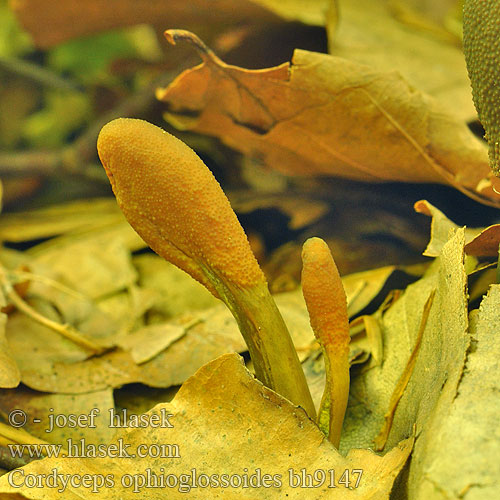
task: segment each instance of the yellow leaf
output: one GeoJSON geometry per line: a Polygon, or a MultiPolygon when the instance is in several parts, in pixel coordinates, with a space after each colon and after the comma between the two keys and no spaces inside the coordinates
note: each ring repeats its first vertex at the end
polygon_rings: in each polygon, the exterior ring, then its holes
{"type": "MultiPolygon", "coordinates": [[[[476,112],[473,104],[465,62],[459,40],[450,36],[446,40],[431,32],[411,26],[397,18],[394,0],[339,0],[340,21],[336,30],[328,25],[329,41],[329,52],[333,55],[367,65],[377,70],[392,72],[396,69],[412,86],[433,96],[451,112],[465,122],[476,119],[476,112]]],[[[441,6],[442,2],[424,3],[419,0],[420,7],[425,7],[437,4],[441,6]]],[[[401,6],[407,6],[408,0],[400,1],[401,6]]]]}
{"type": "MultiPolygon", "coordinates": [[[[431,239],[423,255],[434,257],[438,255],[449,237],[450,230],[456,230],[459,226],[453,222],[442,212],[426,200],[421,200],[416,202],[414,208],[418,212],[432,217],[431,228],[431,239]]],[[[500,224],[495,224],[485,228],[465,228],[465,250],[468,255],[477,256],[497,256],[500,242],[500,224]]]]}
{"type": "Polygon", "coordinates": [[[479,311],[475,310],[470,330],[474,341],[474,348],[467,353],[467,364],[459,385],[457,394],[451,401],[448,397],[449,406],[441,407],[443,412],[433,418],[427,431],[425,454],[419,456],[422,466],[412,485],[412,498],[419,499],[471,498],[475,495],[482,499],[493,499],[497,497],[499,489],[500,463],[497,458],[500,454],[500,441],[498,437],[498,415],[500,410],[498,398],[494,396],[500,390],[498,361],[500,354],[500,344],[498,334],[500,330],[500,285],[493,285],[481,305],[479,311]]]}
{"type": "Polygon", "coordinates": [[[345,457],[340,455],[303,411],[261,384],[246,369],[237,355],[229,353],[204,366],[184,384],[172,402],[158,405],[145,415],[168,416],[169,426],[118,430],[112,443],[129,444],[127,451],[131,453],[154,451],[164,446],[164,458],[160,459],[149,456],[142,458],[50,458],[32,463],[0,478],[0,491],[5,499],[15,494],[19,498],[59,498],[63,490],[65,498],[79,498],[91,495],[92,485],[77,487],[68,485],[60,491],[55,488],[12,487],[9,478],[17,483],[29,475],[55,474],[60,477],[58,487],[62,489],[61,478],[76,474],[107,477],[108,483],[95,488],[101,499],[135,499],[139,493],[149,499],[167,498],[171,499],[186,498],[186,492],[190,499],[232,498],[273,499],[278,498],[307,499],[388,499],[394,481],[411,451],[412,439],[404,441],[382,457],[368,450],[354,450],[345,457]],[[301,474],[316,474],[315,489],[299,487],[301,474]],[[138,485],[149,477],[164,481],[169,477],[169,486],[138,485]],[[350,490],[339,480],[348,470],[350,490]],[[332,478],[330,470],[335,470],[334,488],[329,487],[332,478]],[[196,489],[192,483],[195,474],[196,489]],[[138,481],[134,492],[134,481],[138,481]]]}

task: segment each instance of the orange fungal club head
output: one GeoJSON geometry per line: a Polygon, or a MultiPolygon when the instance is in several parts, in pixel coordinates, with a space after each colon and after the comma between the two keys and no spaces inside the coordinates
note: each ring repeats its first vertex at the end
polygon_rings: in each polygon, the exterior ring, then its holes
{"type": "Polygon", "coordinates": [[[304,244],[302,254],[303,267],[302,276],[302,287],[313,330],[319,338],[325,349],[343,349],[348,350],[349,338],[349,332],[346,296],[339,273],[327,244],[321,238],[310,238],[304,244]]]}
{"type": "Polygon", "coordinates": [[[174,136],[143,120],[119,118],[105,125],[101,131],[97,143],[99,156],[109,178],[119,206],[131,225],[156,253],[177,265],[207,286],[216,295],[214,280],[228,282],[242,288],[250,287],[266,281],[250,248],[245,234],[223,191],[211,172],[193,150],[174,136]]]}

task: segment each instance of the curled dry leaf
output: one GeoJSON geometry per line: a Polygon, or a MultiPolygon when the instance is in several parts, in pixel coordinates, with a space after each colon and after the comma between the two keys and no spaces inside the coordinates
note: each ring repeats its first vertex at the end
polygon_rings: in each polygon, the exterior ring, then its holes
{"type": "MultiPolygon", "coordinates": [[[[140,446],[171,444],[170,456],[160,460],[152,457],[131,459],[115,458],[50,458],[26,465],[21,471],[26,475],[55,473],[60,476],[89,474],[93,478],[99,473],[107,476],[110,482],[95,489],[102,499],[120,498],[125,499],[137,498],[138,492],[150,499],[168,498],[173,499],[189,497],[194,499],[229,498],[273,499],[278,498],[303,499],[306,491],[290,480],[290,471],[300,475],[302,469],[309,473],[323,470],[330,481],[329,470],[336,470],[334,488],[328,488],[326,484],[314,489],[314,496],[310,497],[311,489],[307,490],[308,498],[353,499],[388,499],[395,479],[411,453],[412,439],[403,441],[382,457],[368,450],[354,450],[345,457],[339,454],[304,412],[258,382],[245,368],[237,355],[229,354],[221,357],[204,366],[184,384],[172,402],[158,405],[150,411],[149,415],[172,414],[168,421],[173,427],[120,430],[115,436],[114,443],[121,439],[132,453],[140,446]],[[222,487],[222,481],[209,487],[190,489],[189,482],[194,470],[198,478],[202,475],[252,476],[258,469],[261,475],[270,474],[269,487],[222,487]],[[145,480],[149,470],[149,476],[155,475],[161,479],[168,475],[177,477],[177,483],[170,488],[162,487],[126,487],[128,475],[145,480]],[[350,490],[339,483],[340,476],[345,470],[349,471],[350,490]],[[356,488],[356,469],[364,470],[356,488]]],[[[7,475],[0,478],[0,492],[3,498],[59,498],[61,493],[56,488],[32,489],[26,487],[16,488],[9,485],[7,475]]],[[[82,494],[90,495],[92,485],[78,488],[68,485],[64,492],[65,498],[81,498],[82,494]]]]}
{"type": "Polygon", "coordinates": [[[499,196],[494,193],[488,180],[489,169],[486,148],[468,129],[465,124],[446,112],[433,98],[413,88],[398,74],[378,72],[366,66],[337,57],[296,49],[290,63],[262,70],[249,70],[225,64],[193,34],[179,30],[170,30],[165,33],[170,41],[187,40],[195,46],[203,60],[202,64],[183,73],[166,88],[158,90],[157,97],[167,104],[166,119],[175,126],[218,137],[225,143],[247,155],[260,157],[267,165],[290,175],[330,175],[365,181],[435,182],[452,185],[478,201],[499,205],[499,196]],[[476,189],[481,180],[483,185],[481,193],[476,189]]]}
{"type": "MultiPolygon", "coordinates": [[[[121,386],[128,383],[139,382],[152,387],[168,387],[181,384],[204,364],[227,352],[246,352],[246,345],[231,314],[222,304],[207,309],[184,314],[169,321],[147,326],[132,333],[116,341],[127,350],[107,353],[87,360],[88,355],[83,349],[22,315],[13,314],[8,325],[8,338],[12,351],[12,355],[21,369],[23,384],[40,391],[60,393],[83,393],[121,386]],[[170,334],[159,340],[147,333],[150,329],[157,332],[167,329],[170,334]],[[137,336],[148,335],[142,342],[137,343],[137,336]]],[[[315,350],[314,337],[301,291],[276,295],[275,300],[287,324],[299,358],[303,362],[315,350]]],[[[360,286],[350,279],[346,288],[348,297],[359,298],[364,304],[379,291],[390,272],[376,275],[372,284],[370,274],[360,273],[360,286]]],[[[350,361],[377,350],[371,339],[361,341],[357,334],[351,346],[350,361]]]]}
{"type": "Polygon", "coordinates": [[[50,248],[38,254],[32,261],[33,267],[42,266],[50,271],[54,279],[76,291],[94,299],[117,292],[133,284],[137,278],[137,273],[132,265],[130,252],[121,240],[108,240],[104,243],[97,239],[87,241],[77,242],[60,247],[50,248]]]}
{"type": "Polygon", "coordinates": [[[297,230],[311,224],[319,219],[329,211],[329,205],[324,201],[304,196],[299,193],[290,193],[282,192],[278,194],[274,193],[257,195],[253,189],[246,192],[240,192],[228,193],[228,197],[234,210],[238,213],[248,213],[260,209],[274,208],[281,211],[290,218],[288,226],[291,230],[297,230]]]}
{"type": "Polygon", "coordinates": [[[160,317],[160,321],[187,313],[212,307],[220,302],[203,286],[172,264],[154,254],[143,254],[133,257],[133,263],[138,272],[140,286],[153,290],[157,294],[157,299],[151,309],[149,314],[160,317]]]}
{"type": "Polygon", "coordinates": [[[155,324],[146,326],[118,339],[117,344],[124,350],[129,352],[135,363],[140,364],[150,360],[185,334],[186,329],[178,325],[164,324],[155,324]]]}
{"type": "MultiPolygon", "coordinates": [[[[423,254],[427,256],[434,257],[438,255],[448,238],[451,230],[456,230],[459,226],[446,217],[446,215],[426,200],[420,200],[415,203],[414,208],[418,212],[432,217],[431,230],[431,238],[429,243],[423,254]]],[[[489,256],[492,257],[497,257],[500,241],[500,224],[495,224],[485,228],[465,228],[465,252],[469,255],[481,257],[489,256]]]]}
{"type": "MultiPolygon", "coordinates": [[[[110,387],[119,387],[127,383],[140,382],[153,387],[168,387],[181,384],[204,364],[225,353],[246,351],[246,345],[230,312],[221,304],[207,310],[191,313],[175,319],[171,324],[150,325],[118,340],[118,344],[127,350],[107,353],[99,357],[87,359],[81,348],[74,346],[64,338],[58,341],[57,334],[35,325],[25,341],[17,340],[20,336],[15,334],[26,324],[16,316],[9,331],[15,357],[20,365],[23,383],[36,390],[60,393],[82,393],[100,390],[110,387]],[[136,337],[168,329],[170,335],[165,335],[160,341],[151,335],[138,346],[136,337]]],[[[289,293],[277,298],[277,303],[285,319],[290,326],[290,333],[301,360],[305,359],[310,352],[314,338],[303,301],[299,302],[289,293]]],[[[24,328],[29,331],[28,324],[24,328]]]]}

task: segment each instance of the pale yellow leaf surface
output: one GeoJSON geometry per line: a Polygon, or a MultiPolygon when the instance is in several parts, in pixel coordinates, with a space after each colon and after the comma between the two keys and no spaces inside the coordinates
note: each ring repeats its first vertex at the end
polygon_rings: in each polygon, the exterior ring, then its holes
{"type": "Polygon", "coordinates": [[[432,456],[428,454],[429,448],[435,446],[440,433],[440,427],[445,425],[458,391],[470,342],[468,330],[467,278],[464,266],[464,231],[459,228],[442,249],[440,267],[437,277],[437,289],[413,372],[403,396],[397,408],[388,441],[388,447],[397,442],[400,436],[405,435],[416,425],[417,438],[409,471],[408,491],[417,491],[433,462],[432,456]]]}
{"type": "Polygon", "coordinates": [[[78,200],[36,209],[4,214],[0,220],[0,239],[4,241],[19,242],[45,238],[68,233],[84,232],[90,230],[96,230],[102,227],[108,228],[113,225],[127,222],[113,198],[98,198],[90,200],[78,200]]]}
{"type": "MultiPolygon", "coordinates": [[[[421,200],[415,203],[415,211],[432,217],[431,228],[431,238],[429,243],[423,254],[427,256],[434,257],[438,255],[448,238],[450,230],[456,230],[459,226],[452,221],[440,210],[425,200],[421,200]]],[[[500,224],[495,224],[485,228],[465,228],[465,250],[468,255],[479,256],[497,256],[500,242],[500,224]]]]}
{"type": "Polygon", "coordinates": [[[134,283],[137,279],[137,273],[132,264],[130,252],[121,240],[109,240],[104,243],[96,239],[71,243],[62,247],[50,248],[34,257],[31,264],[36,271],[38,265],[50,270],[51,277],[75,291],[95,299],[121,290],[134,283]]]}
{"type": "Polygon", "coordinates": [[[219,302],[207,289],[184,272],[172,264],[153,254],[144,254],[133,257],[133,264],[139,274],[139,285],[155,291],[158,297],[150,312],[159,316],[161,320],[171,318],[183,314],[212,307],[219,302]]]}
{"type": "Polygon", "coordinates": [[[145,287],[140,287],[136,285],[132,285],[125,291],[108,296],[103,298],[98,301],[98,307],[102,311],[115,323],[114,331],[125,332],[133,331],[144,326],[145,322],[146,316],[159,300],[159,295],[156,290],[145,287]]]}
{"type": "MultiPolygon", "coordinates": [[[[229,354],[221,357],[204,366],[184,384],[172,402],[158,405],[150,411],[150,415],[172,414],[170,421],[173,428],[159,428],[127,429],[116,433],[114,443],[120,438],[129,445],[131,454],[141,445],[164,443],[177,444],[179,448],[176,458],[155,459],[150,457],[130,459],[51,458],[29,464],[23,468],[25,474],[37,474],[50,473],[56,466],[58,474],[104,473],[111,476],[115,484],[114,488],[101,487],[98,498],[109,499],[137,498],[137,494],[122,485],[121,478],[128,474],[145,474],[148,469],[158,475],[173,474],[178,477],[195,469],[198,475],[207,474],[251,475],[258,469],[264,474],[276,475],[276,484],[267,488],[213,487],[192,489],[188,494],[190,499],[231,498],[274,499],[279,498],[302,499],[305,493],[303,488],[291,487],[288,470],[299,471],[303,468],[309,471],[334,469],[338,471],[363,469],[363,474],[357,488],[348,489],[344,487],[328,488],[324,485],[307,492],[307,499],[388,499],[394,481],[411,452],[412,440],[405,440],[382,457],[368,450],[354,450],[345,457],[340,455],[303,411],[264,386],[247,371],[237,355],[229,354]]],[[[9,485],[7,476],[0,478],[2,498],[21,498],[42,499],[59,498],[60,493],[50,489],[15,488],[9,485]]],[[[178,485],[171,488],[138,488],[139,493],[149,499],[165,498],[166,490],[170,499],[185,498],[188,487],[181,492],[178,485]]],[[[68,486],[63,498],[81,498],[91,494],[89,489],[68,486]]],[[[354,474],[351,479],[354,487],[354,474]]]]}
{"type": "Polygon", "coordinates": [[[394,266],[387,266],[379,268],[350,274],[342,277],[342,282],[348,298],[348,310],[349,316],[354,316],[364,309],[378,294],[382,289],[389,278],[398,269],[394,266]]]}
{"type": "MultiPolygon", "coordinates": [[[[88,359],[88,353],[68,340],[25,317],[16,313],[9,322],[8,337],[14,356],[21,368],[23,382],[33,389],[49,392],[64,393],[80,393],[101,390],[110,387],[118,387],[127,383],[140,382],[153,387],[168,387],[182,383],[201,366],[220,355],[230,352],[243,352],[247,349],[233,317],[226,307],[221,304],[208,309],[187,313],[166,323],[148,325],[143,328],[111,340],[125,350],[106,353],[100,357],[88,359]],[[170,333],[164,336],[161,329],[167,329],[170,333]],[[148,335],[154,330],[161,335],[148,335]],[[19,336],[21,330],[27,333],[19,336]]],[[[275,296],[276,302],[288,326],[300,359],[304,361],[314,348],[314,335],[310,327],[309,319],[300,290],[275,296]]],[[[359,355],[360,346],[354,341],[351,348],[359,355]]],[[[380,288],[376,287],[371,291],[375,294],[380,288]]],[[[351,284],[356,292],[355,281],[351,284]]]]}
{"type": "MultiPolygon", "coordinates": [[[[413,350],[421,322],[425,302],[435,288],[436,293],[425,328],[415,367],[406,389],[397,407],[389,439],[389,447],[402,437],[412,434],[413,425],[417,424],[417,449],[420,438],[419,433],[424,433],[426,426],[436,416],[435,409],[450,397],[454,396],[459,377],[462,371],[468,344],[467,325],[466,277],[463,261],[463,230],[459,229],[443,248],[441,255],[423,278],[408,287],[400,299],[395,301],[383,316],[381,324],[383,337],[383,364],[365,366],[351,382],[350,401],[345,421],[341,450],[371,446],[375,437],[382,428],[391,396],[413,350]]],[[[416,462],[412,460],[412,472],[416,462]]]]}
{"type": "Polygon", "coordinates": [[[259,4],[280,16],[284,19],[292,21],[300,21],[307,24],[320,26],[324,26],[326,13],[329,6],[329,0],[253,0],[254,4],[259,4]]]}
{"type": "MultiPolygon", "coordinates": [[[[13,388],[18,386],[20,382],[20,371],[6,339],[6,331],[7,315],[0,311],[0,388],[13,388]]],[[[0,307],[4,307],[6,304],[5,296],[0,289],[0,307]]]]}
{"type": "Polygon", "coordinates": [[[368,65],[380,71],[397,71],[414,87],[433,96],[464,122],[476,119],[477,115],[473,103],[464,57],[458,39],[447,41],[431,32],[404,22],[394,14],[394,0],[338,0],[339,22],[331,26],[327,24],[327,30],[329,34],[329,51],[333,55],[368,65]]]}
{"type": "Polygon", "coordinates": [[[455,12],[459,10],[461,6],[460,0],[442,0],[439,2],[435,2],[432,0],[392,0],[391,2],[394,8],[400,7],[401,8],[405,7],[415,15],[419,14],[423,18],[428,20],[428,22],[434,22],[438,24],[445,24],[446,19],[455,12]]]}
{"type": "Polygon", "coordinates": [[[0,388],[13,388],[18,386],[21,380],[20,371],[6,339],[6,327],[7,317],[4,313],[0,313],[0,388]]]}
{"type": "Polygon", "coordinates": [[[15,390],[0,391],[0,410],[7,416],[12,410],[21,409],[26,413],[26,425],[22,428],[33,436],[37,437],[47,442],[65,446],[66,440],[70,438],[77,443],[83,437],[86,442],[96,444],[109,442],[115,431],[107,425],[109,421],[108,413],[110,408],[114,408],[113,393],[111,389],[101,391],[75,395],[67,394],[50,394],[33,391],[24,387],[20,387],[15,390]],[[83,425],[68,425],[61,426],[57,424],[65,421],[63,417],[55,417],[59,415],[88,415],[93,408],[97,408],[95,420],[96,429],[83,425]]]}
{"type": "MultiPolygon", "coordinates": [[[[90,354],[84,348],[65,338],[46,326],[40,324],[22,313],[16,311],[10,314],[6,327],[6,339],[11,353],[21,371],[32,369],[36,372],[43,371],[44,367],[50,366],[54,363],[73,363],[87,359],[90,354]]],[[[38,312],[48,318],[55,321],[59,318],[49,304],[45,303],[36,308],[38,312]]]]}
{"type": "Polygon", "coordinates": [[[135,363],[140,364],[148,361],[175,342],[185,334],[186,329],[178,325],[166,324],[156,324],[145,326],[129,334],[117,339],[117,345],[126,351],[130,352],[132,358],[135,363]]]}
{"type": "Polygon", "coordinates": [[[35,257],[51,252],[62,251],[70,245],[98,245],[107,246],[117,241],[121,241],[124,246],[131,251],[139,250],[147,247],[145,243],[132,228],[128,223],[113,198],[104,198],[103,199],[79,200],[42,208],[3,214],[0,220],[0,239],[7,242],[16,243],[39,239],[49,239],[32,247],[24,252],[24,257],[30,256],[35,257]]]}
{"type": "MultiPolygon", "coordinates": [[[[60,285],[58,281],[44,281],[47,276],[53,275],[52,271],[44,267],[45,275],[37,275],[29,284],[28,290],[25,298],[34,308],[42,314],[48,309],[55,308],[57,314],[51,315],[51,311],[47,312],[56,321],[63,324],[70,324],[86,335],[95,339],[103,340],[103,344],[110,345],[110,339],[119,329],[120,323],[101,306],[101,304],[86,296],[60,285]]],[[[133,313],[129,306],[128,313],[134,319],[133,313]]],[[[33,265],[34,268],[41,269],[37,266],[33,265]]],[[[121,317],[124,322],[127,318],[121,317]]]]}
{"type": "Polygon", "coordinates": [[[437,499],[460,498],[467,500],[492,500],[497,498],[500,485],[500,433],[498,423],[500,405],[496,395],[500,391],[499,374],[500,343],[498,335],[500,328],[500,285],[493,285],[476,313],[475,321],[471,322],[471,333],[474,347],[468,352],[465,370],[454,399],[439,407],[441,413],[434,418],[426,430],[425,456],[417,456],[420,467],[411,484],[411,498],[431,500],[437,499]]]}
{"type": "MultiPolygon", "coordinates": [[[[140,382],[153,387],[167,387],[181,384],[199,368],[204,364],[225,353],[246,351],[247,347],[229,310],[224,305],[220,304],[210,309],[191,313],[175,319],[172,324],[163,325],[172,329],[175,342],[167,337],[160,340],[153,338],[143,345],[134,347],[133,339],[137,334],[132,333],[130,342],[124,341],[127,351],[118,351],[107,353],[97,358],[74,360],[68,365],[63,353],[58,357],[35,352],[22,366],[22,379],[25,384],[34,389],[47,392],[78,393],[101,390],[108,387],[118,387],[127,383],[140,382]],[[149,357],[156,352],[155,356],[142,364],[143,356],[149,357]],[[189,325],[185,332],[181,330],[183,325],[189,325]],[[134,351],[137,361],[134,362],[134,351]]],[[[298,310],[296,298],[286,296],[277,298],[276,302],[286,322],[301,359],[309,354],[314,337],[304,305],[298,310]]],[[[146,329],[162,328],[162,325],[152,325],[146,329]]],[[[55,343],[62,347],[70,341],[63,339],[66,343],[55,343]]],[[[21,356],[21,346],[15,350],[21,356]]],[[[118,339],[120,344],[127,336],[118,339]]],[[[38,346],[37,342],[32,340],[33,345],[38,346]]],[[[49,331],[47,335],[57,335],[49,331]]],[[[69,347],[71,353],[78,355],[69,347]]]]}
{"type": "Polygon", "coordinates": [[[174,126],[217,137],[229,146],[249,156],[257,156],[270,167],[290,175],[312,176],[327,175],[372,182],[396,181],[407,182],[431,182],[449,184],[481,202],[499,204],[500,197],[494,192],[488,179],[489,166],[485,147],[460,120],[445,111],[435,99],[413,88],[397,73],[385,73],[346,59],[297,49],[290,63],[262,70],[248,70],[226,64],[196,41],[190,33],[173,30],[171,35],[196,43],[204,63],[181,74],[167,88],[158,90],[157,95],[168,106],[164,117],[174,126]],[[476,188],[482,180],[481,192],[476,188]]]}
{"type": "MultiPolygon", "coordinates": [[[[131,287],[135,294],[125,293],[114,294],[99,302],[102,311],[84,297],[73,297],[42,282],[34,287],[40,297],[31,303],[42,314],[56,321],[74,321],[80,330],[107,345],[120,345],[125,352],[112,352],[89,360],[89,352],[18,312],[12,314],[8,324],[7,336],[12,355],[22,370],[22,381],[30,387],[42,391],[61,393],[80,393],[120,386],[127,383],[140,382],[155,387],[167,387],[180,384],[201,366],[220,355],[229,352],[245,352],[246,347],[234,319],[227,308],[220,304],[208,306],[218,302],[206,290],[184,273],[156,256],[142,255],[133,259],[139,273],[139,281],[148,288],[131,287]],[[138,317],[147,311],[154,323],[147,325],[138,317]],[[150,302],[149,291],[157,292],[161,298],[150,302]],[[69,312],[61,319],[48,300],[54,304],[59,312],[69,312]]],[[[315,347],[314,338],[301,290],[274,296],[287,324],[301,360],[305,359],[315,347]]],[[[393,267],[345,276],[344,285],[351,308],[349,314],[356,314],[377,295],[393,272],[393,267]]],[[[364,342],[352,342],[351,358],[366,359],[372,350],[370,341],[364,342]]]]}

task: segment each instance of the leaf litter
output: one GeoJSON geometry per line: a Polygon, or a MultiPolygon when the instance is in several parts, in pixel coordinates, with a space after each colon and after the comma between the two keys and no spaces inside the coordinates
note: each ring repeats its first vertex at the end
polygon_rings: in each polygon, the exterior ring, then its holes
{"type": "MultiPolygon", "coordinates": [[[[153,255],[130,255],[146,246],[124,221],[113,200],[94,200],[0,217],[0,239],[20,243],[39,238],[51,238],[22,253],[2,247],[0,255],[7,274],[1,288],[6,297],[0,319],[0,412],[3,419],[13,407],[24,407],[31,415],[46,419],[50,408],[65,415],[114,408],[130,407],[140,413],[170,398],[183,383],[173,402],[160,404],[149,413],[173,412],[176,428],[121,430],[114,436],[132,444],[181,443],[181,457],[172,460],[46,459],[25,466],[25,472],[50,473],[56,465],[63,474],[100,473],[101,465],[118,479],[148,469],[164,474],[160,467],[168,463],[168,472],[177,475],[192,469],[233,473],[255,468],[286,476],[289,467],[328,469],[364,468],[365,474],[359,490],[316,490],[318,498],[389,498],[390,493],[403,498],[494,498],[498,490],[496,412],[492,399],[497,387],[498,286],[489,272],[471,284],[471,300],[478,304],[489,286],[489,293],[467,319],[467,274],[476,268],[470,257],[497,257],[499,239],[497,226],[463,230],[427,201],[416,202],[416,210],[432,216],[431,240],[425,254],[436,258],[422,277],[403,291],[392,291],[376,312],[365,311],[395,272],[394,266],[344,276],[351,320],[351,393],[339,454],[300,410],[253,379],[234,353],[247,350],[232,318],[202,287],[153,255]],[[84,337],[103,346],[104,354],[92,351],[59,334],[69,327],[84,337]],[[17,307],[8,294],[12,286],[28,309],[17,307]],[[413,448],[413,435],[416,443],[402,479],[393,484],[413,448]],[[386,455],[369,452],[377,443],[386,455]],[[159,388],[145,391],[133,381],[159,388]]],[[[158,95],[167,101],[166,119],[177,127],[213,135],[258,163],[296,176],[337,175],[364,181],[446,182],[481,202],[499,206],[486,166],[485,150],[461,122],[472,117],[467,85],[455,47],[437,43],[432,36],[419,45],[418,64],[403,57],[405,43],[415,47],[416,33],[381,12],[394,2],[314,2],[314,7],[299,1],[261,1],[244,3],[261,22],[275,23],[287,18],[318,25],[329,23],[330,50],[337,57],[297,49],[290,63],[255,72],[227,65],[202,49],[203,64],[184,73],[158,95]],[[372,42],[379,27],[404,41],[382,49],[372,42]],[[431,51],[438,65],[419,71],[431,51]],[[461,103],[455,117],[440,106],[461,103]],[[393,73],[394,59],[401,57],[402,77],[393,73]],[[334,17],[337,6],[343,15],[338,26],[334,17]],[[421,90],[438,98],[439,104],[421,90]]],[[[324,364],[310,327],[299,290],[276,297],[293,336],[317,406],[325,383],[324,364]]],[[[42,0],[15,6],[41,46],[56,43],[53,34],[68,38],[113,24],[129,23],[134,7],[130,2],[128,15],[92,25],[83,14],[65,30],[48,32],[36,12],[62,20],[75,5],[71,1],[58,13],[42,0]]],[[[305,197],[300,204],[276,194],[249,201],[238,200],[242,212],[265,207],[277,208],[290,217],[290,229],[306,227],[328,213],[328,204],[305,197]]],[[[35,424],[14,435],[0,428],[0,453],[9,442],[60,442],[83,435],[88,442],[110,444],[112,431],[102,419],[97,429],[64,429],[45,436],[35,424]]],[[[3,498],[60,498],[58,491],[9,488],[5,476],[0,481],[3,498]]],[[[255,490],[256,498],[303,497],[302,491],[285,486],[255,490]]],[[[96,0],[79,9],[113,8],[96,0]]],[[[137,493],[118,487],[120,498],[137,497],[137,493]]],[[[226,490],[223,497],[245,497],[240,490],[226,490]]],[[[158,15],[162,8],[153,3],[144,15],[158,15]]],[[[98,497],[115,498],[114,490],[103,488],[98,497]]],[[[68,498],[82,498],[76,487],[65,492],[68,498]]],[[[207,497],[207,491],[193,491],[189,498],[207,497]]],[[[224,2],[216,3],[210,11],[222,13],[224,2]]],[[[186,496],[172,488],[168,497],[186,496]]],[[[213,489],[208,497],[217,499],[221,492],[213,489]]]]}

